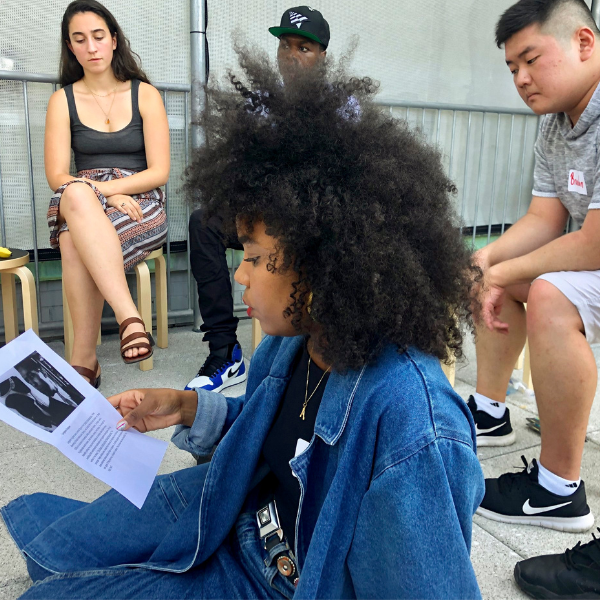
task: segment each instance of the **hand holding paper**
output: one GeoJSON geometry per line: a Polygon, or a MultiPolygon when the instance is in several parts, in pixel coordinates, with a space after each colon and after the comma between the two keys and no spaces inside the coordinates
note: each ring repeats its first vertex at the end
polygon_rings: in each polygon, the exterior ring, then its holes
{"type": "Polygon", "coordinates": [[[133,427],[143,433],[180,424],[191,426],[195,417],[197,406],[197,394],[193,391],[180,391],[168,388],[160,389],[138,389],[130,390],[108,398],[108,400],[124,418],[117,425],[118,430],[127,430],[133,427]]]}
{"type": "MultiPolygon", "coordinates": [[[[144,395],[159,405],[158,398],[170,398],[159,390],[137,390],[116,396],[121,413],[30,330],[0,349],[0,363],[4,372],[0,374],[0,419],[15,428],[55,447],[76,464],[119,492],[139,508],[143,505],[168,446],[166,442],[144,435],[134,429],[126,431],[117,430],[117,424],[125,410],[129,415],[132,407],[145,412],[144,395]]],[[[144,415],[140,422],[136,420],[136,427],[145,431],[176,424],[181,415],[165,413],[153,415],[144,415]]]]}

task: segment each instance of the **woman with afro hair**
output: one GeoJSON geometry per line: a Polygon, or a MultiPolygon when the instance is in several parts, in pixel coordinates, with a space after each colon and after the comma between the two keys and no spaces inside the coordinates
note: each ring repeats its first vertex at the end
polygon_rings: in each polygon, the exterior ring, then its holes
{"type": "Polygon", "coordinates": [[[245,287],[244,300],[267,334],[252,357],[245,395],[235,398],[204,390],[143,389],[124,392],[109,399],[124,417],[119,426],[144,432],[175,425],[174,444],[197,455],[214,453],[211,462],[157,478],[141,511],[112,490],[91,504],[42,494],[20,497],[1,511],[36,583],[23,598],[432,598],[480,598],[470,558],[472,516],[483,495],[483,479],[476,455],[474,426],[467,405],[454,393],[439,364],[461,354],[461,321],[470,317],[469,289],[474,273],[452,212],[450,196],[454,189],[442,169],[439,156],[401,121],[393,119],[372,104],[376,86],[371,80],[350,78],[327,64],[281,85],[275,70],[263,59],[241,51],[242,76],[230,75],[231,88],[210,87],[203,122],[207,140],[188,170],[187,191],[205,207],[207,218],[219,211],[244,244],[244,259],[235,277],[245,287]],[[344,114],[350,96],[359,101],[360,113],[344,114]]]}

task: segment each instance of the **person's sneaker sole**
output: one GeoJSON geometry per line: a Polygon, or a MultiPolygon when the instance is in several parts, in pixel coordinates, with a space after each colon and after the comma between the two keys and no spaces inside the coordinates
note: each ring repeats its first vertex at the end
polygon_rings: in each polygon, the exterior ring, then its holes
{"type": "Polygon", "coordinates": [[[516,440],[516,436],[513,430],[511,433],[504,436],[477,436],[477,447],[501,447],[508,446],[514,444],[516,440]]]}
{"type": "Polygon", "coordinates": [[[530,596],[537,599],[544,600],[548,599],[550,600],[562,598],[577,599],[600,599],[600,594],[588,591],[579,594],[559,595],[543,587],[534,585],[524,580],[521,575],[521,571],[519,563],[516,563],[514,570],[514,577],[517,584],[520,589],[530,596]]]}
{"type": "Polygon", "coordinates": [[[594,524],[594,517],[592,513],[578,517],[543,517],[507,515],[500,514],[480,507],[476,510],[476,514],[495,521],[511,524],[528,525],[537,526],[565,532],[579,533],[583,533],[589,530],[594,524]]]}

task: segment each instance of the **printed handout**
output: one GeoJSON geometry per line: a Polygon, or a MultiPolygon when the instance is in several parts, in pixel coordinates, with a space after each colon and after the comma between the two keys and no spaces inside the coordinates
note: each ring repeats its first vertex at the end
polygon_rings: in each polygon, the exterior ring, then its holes
{"type": "Polygon", "coordinates": [[[165,453],[168,443],[134,431],[117,431],[116,424],[122,417],[113,406],[69,365],[29,330],[0,349],[0,420],[25,433],[55,447],[76,464],[119,492],[140,509],[143,505],[165,453]]]}

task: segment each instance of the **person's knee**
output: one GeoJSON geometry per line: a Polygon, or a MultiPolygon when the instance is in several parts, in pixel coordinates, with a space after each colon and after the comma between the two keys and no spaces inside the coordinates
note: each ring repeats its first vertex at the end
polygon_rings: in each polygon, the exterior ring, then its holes
{"type": "Polygon", "coordinates": [[[578,328],[580,321],[579,314],[576,308],[557,287],[545,280],[537,279],[532,283],[527,301],[527,331],[528,337],[555,331],[559,329],[563,331],[567,328],[578,328]]]}
{"type": "Polygon", "coordinates": [[[85,183],[73,183],[66,187],[62,194],[60,203],[62,212],[67,211],[71,213],[79,213],[89,211],[90,202],[95,199],[95,195],[92,189],[85,183]]]}

